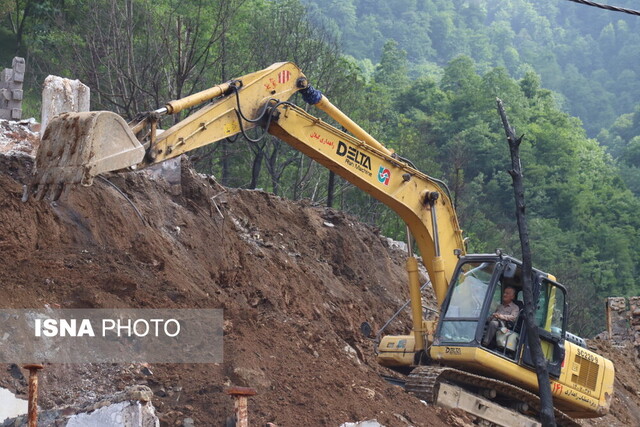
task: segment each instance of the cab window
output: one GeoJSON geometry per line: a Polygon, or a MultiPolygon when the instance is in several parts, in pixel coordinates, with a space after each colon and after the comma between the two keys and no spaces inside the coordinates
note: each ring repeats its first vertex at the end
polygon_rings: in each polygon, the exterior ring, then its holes
{"type": "Polygon", "coordinates": [[[535,320],[538,327],[547,331],[554,335],[560,337],[562,333],[565,296],[562,290],[551,282],[544,279],[541,284],[540,293],[535,315],[535,320]]]}
{"type": "Polygon", "coordinates": [[[480,314],[492,275],[495,268],[495,263],[467,263],[463,265],[455,283],[445,318],[453,317],[458,318],[462,317],[467,318],[477,318],[480,314]]]}
{"type": "Polygon", "coordinates": [[[463,343],[474,341],[475,337],[478,321],[495,267],[495,263],[487,262],[470,262],[462,265],[456,278],[444,317],[441,323],[440,337],[444,342],[463,343]]]}

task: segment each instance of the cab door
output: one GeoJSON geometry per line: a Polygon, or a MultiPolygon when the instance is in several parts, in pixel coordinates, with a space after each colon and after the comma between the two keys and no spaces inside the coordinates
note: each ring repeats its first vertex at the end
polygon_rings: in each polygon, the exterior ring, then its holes
{"type": "MultiPolygon", "coordinates": [[[[558,378],[560,373],[565,354],[564,341],[566,326],[566,291],[563,286],[556,283],[545,277],[538,277],[534,289],[534,296],[536,300],[535,323],[540,339],[542,350],[547,362],[547,366],[550,376],[558,378]]],[[[527,336],[526,328],[523,329],[521,344],[523,348],[521,364],[535,369],[527,336]]]]}
{"type": "Polygon", "coordinates": [[[494,259],[468,257],[461,260],[454,275],[447,297],[442,306],[442,315],[436,331],[435,345],[448,344],[477,346],[480,341],[488,307],[487,296],[498,276],[501,268],[494,259]]]}

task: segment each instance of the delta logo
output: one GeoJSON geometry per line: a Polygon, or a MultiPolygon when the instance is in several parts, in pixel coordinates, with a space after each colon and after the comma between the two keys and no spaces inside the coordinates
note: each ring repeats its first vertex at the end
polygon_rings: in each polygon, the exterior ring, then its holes
{"type": "Polygon", "coordinates": [[[380,166],[378,174],[378,180],[385,185],[389,185],[389,184],[391,173],[389,169],[384,167],[385,166],[380,166]]]}

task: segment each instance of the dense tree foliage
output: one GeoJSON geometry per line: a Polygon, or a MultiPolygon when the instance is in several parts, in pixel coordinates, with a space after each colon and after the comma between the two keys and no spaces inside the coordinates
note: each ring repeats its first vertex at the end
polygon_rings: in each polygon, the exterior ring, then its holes
{"type": "MultiPolygon", "coordinates": [[[[581,119],[590,136],[594,136],[604,127],[608,127],[618,115],[632,111],[640,98],[640,21],[637,17],[591,8],[561,0],[406,0],[393,2],[370,0],[303,0],[309,5],[314,22],[332,29],[347,53],[366,64],[379,62],[387,40],[395,40],[407,53],[413,76],[442,67],[461,54],[474,59],[478,71],[485,72],[496,66],[505,67],[511,76],[520,78],[532,68],[541,76],[543,86],[556,91],[567,99],[562,108],[581,119]]],[[[637,9],[637,1],[619,0],[614,4],[637,9]]]]}
{"type": "MultiPolygon", "coordinates": [[[[447,182],[472,252],[492,252],[499,247],[518,256],[519,248],[508,167],[511,161],[495,104],[496,96],[504,100],[512,123],[525,136],[522,153],[534,265],[553,274],[571,289],[572,328],[579,333],[592,333],[602,326],[595,297],[640,293],[640,253],[635,246],[640,228],[640,111],[637,55],[639,21],[564,5],[556,1],[499,1],[405,0],[398,2],[369,0],[309,1],[309,16],[299,0],[157,0],[94,0],[31,0],[1,3],[0,57],[7,64],[16,51],[27,56],[31,93],[26,105],[34,105],[41,82],[48,73],[79,78],[92,88],[92,109],[110,109],[128,117],[236,76],[285,60],[293,60],[332,101],[381,142],[412,160],[421,171],[447,182]],[[589,137],[580,120],[563,111],[564,107],[581,115],[590,133],[611,121],[614,125],[598,134],[605,147],[589,137]],[[349,55],[342,54],[340,41],[349,55]]],[[[264,189],[292,199],[307,198],[318,204],[328,199],[328,172],[275,138],[267,136],[255,144],[238,139],[205,147],[193,156],[199,169],[216,175],[225,185],[264,189]]],[[[378,202],[339,179],[332,198],[334,205],[380,227],[384,234],[401,239],[406,231],[402,221],[378,202]]]]}

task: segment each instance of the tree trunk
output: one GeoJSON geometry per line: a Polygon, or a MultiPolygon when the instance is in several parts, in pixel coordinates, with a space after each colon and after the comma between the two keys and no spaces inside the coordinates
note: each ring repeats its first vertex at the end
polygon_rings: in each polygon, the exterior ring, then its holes
{"type": "Polygon", "coordinates": [[[250,189],[254,189],[257,187],[264,155],[263,150],[258,150],[255,154],[253,161],[252,168],[251,181],[249,187],[250,189]]]}
{"type": "Polygon", "coordinates": [[[332,207],[334,198],[335,186],[335,174],[333,171],[329,171],[329,175],[327,191],[327,207],[332,207]]]}
{"type": "Polygon", "coordinates": [[[230,179],[230,163],[229,156],[230,158],[229,141],[223,140],[219,142],[222,146],[222,154],[220,160],[220,164],[222,171],[222,176],[221,180],[223,186],[228,187],[230,179]]]}
{"type": "Polygon", "coordinates": [[[533,297],[531,251],[529,243],[528,230],[525,218],[525,205],[523,177],[519,152],[522,137],[517,138],[514,128],[510,126],[501,100],[497,98],[497,107],[503,123],[511,155],[512,169],[508,172],[512,176],[516,208],[516,215],[522,250],[523,274],[523,284],[525,323],[529,346],[536,370],[538,381],[539,395],[541,402],[540,420],[545,427],[556,426],[553,404],[546,359],[542,351],[539,334],[534,316],[535,312],[533,297]]]}

